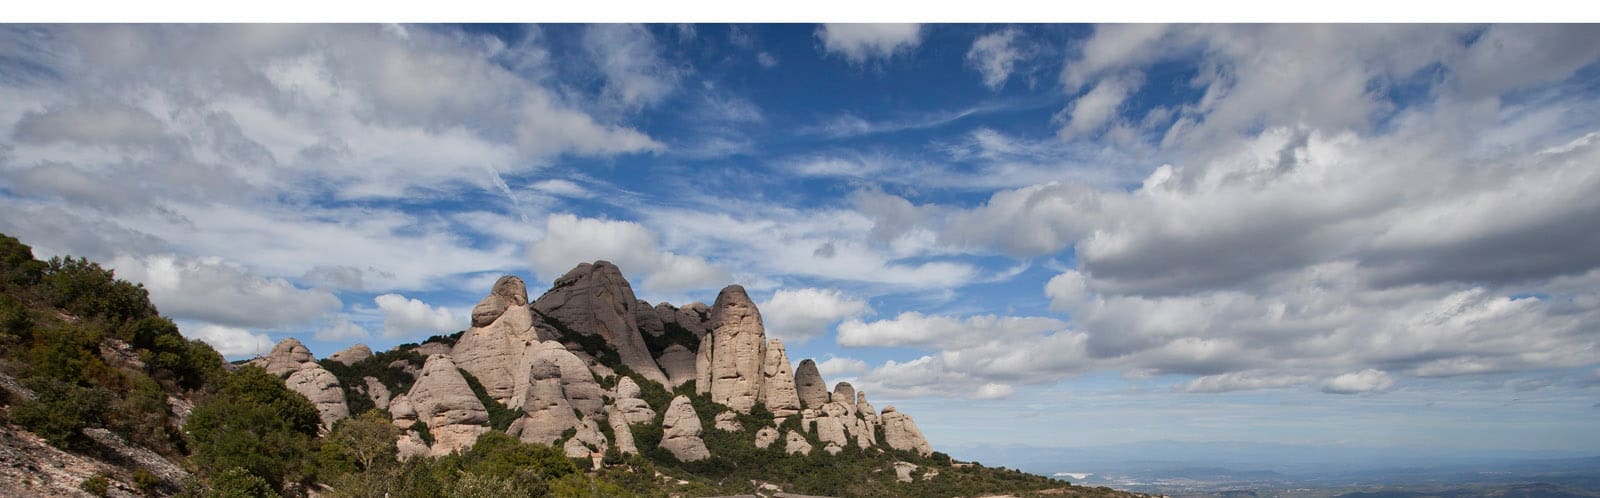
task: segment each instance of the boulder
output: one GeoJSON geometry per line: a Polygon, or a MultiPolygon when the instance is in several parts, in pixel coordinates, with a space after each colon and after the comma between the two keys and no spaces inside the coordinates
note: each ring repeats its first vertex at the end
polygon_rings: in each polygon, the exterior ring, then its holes
{"type": "Polygon", "coordinates": [[[896,479],[900,482],[913,482],[912,474],[919,466],[908,462],[896,461],[894,464],[896,475],[896,479]]]}
{"type": "Polygon", "coordinates": [[[849,444],[848,435],[846,431],[846,417],[825,416],[815,419],[816,433],[818,440],[825,443],[834,444],[841,446],[849,444]]]}
{"type": "Polygon", "coordinates": [[[663,370],[669,381],[668,388],[676,388],[684,384],[695,380],[696,370],[696,354],[683,345],[674,344],[664,349],[662,353],[656,359],[657,363],[663,370]]]}
{"type": "Polygon", "coordinates": [[[756,433],[754,443],[757,448],[766,449],[780,437],[777,428],[768,426],[761,429],[756,433]]]}
{"type": "Polygon", "coordinates": [[[281,376],[298,371],[304,363],[314,363],[315,359],[308,349],[299,341],[293,338],[289,338],[277,343],[266,356],[251,360],[248,364],[258,366],[275,376],[281,376]]]}
{"type": "Polygon", "coordinates": [[[471,315],[471,323],[473,327],[486,327],[495,321],[509,308],[515,306],[527,306],[528,300],[525,282],[517,276],[506,275],[499,278],[493,286],[489,295],[473,308],[471,315]]]}
{"type": "Polygon", "coordinates": [[[391,399],[389,409],[394,423],[398,428],[405,429],[410,429],[418,419],[418,416],[413,405],[409,401],[407,394],[400,394],[395,396],[391,399]]]}
{"type": "Polygon", "coordinates": [[[340,382],[333,374],[315,363],[302,363],[302,368],[290,374],[285,383],[289,389],[298,393],[310,400],[316,407],[324,430],[330,430],[337,420],[350,417],[349,411],[346,403],[344,390],[340,387],[340,382]]]}
{"type": "Polygon", "coordinates": [[[532,306],[539,314],[557,321],[575,333],[600,336],[617,352],[623,364],[648,379],[666,385],[667,378],[655,363],[640,333],[635,308],[640,305],[629,284],[615,265],[605,261],[598,261],[592,264],[583,263],[554,281],[552,288],[534,301],[532,306]]]}
{"type": "Polygon", "coordinates": [[[886,406],[880,416],[886,443],[893,449],[914,451],[924,456],[930,455],[932,450],[925,438],[910,416],[897,411],[893,406],[886,406]]]}
{"type": "Polygon", "coordinates": [[[636,383],[629,377],[623,377],[613,390],[613,397],[616,401],[608,413],[622,417],[622,420],[629,424],[653,423],[656,413],[642,398],[642,392],[636,383]]]}
{"type": "Polygon", "coordinates": [[[720,292],[713,306],[711,320],[713,347],[711,351],[711,385],[709,393],[712,401],[725,405],[741,413],[748,413],[759,399],[763,377],[762,373],[767,345],[760,313],[742,286],[730,285],[720,292]]]}
{"type": "Polygon", "coordinates": [[[475,441],[477,436],[487,430],[488,414],[450,357],[443,355],[433,355],[428,358],[418,379],[406,396],[418,419],[427,425],[435,441],[429,454],[437,456],[466,449],[475,441]]]}
{"type": "Polygon", "coordinates": [[[785,450],[787,454],[810,454],[812,447],[802,435],[790,429],[785,436],[786,443],[785,450]]]}
{"type": "Polygon", "coordinates": [[[786,417],[799,413],[801,405],[785,348],[781,340],[773,339],[768,341],[763,368],[762,397],[766,407],[776,417],[786,417]]]}
{"type": "Polygon", "coordinates": [[[623,376],[619,379],[616,385],[613,389],[613,397],[617,399],[631,398],[642,399],[642,391],[636,382],[630,377],[623,376]]]}
{"type": "Polygon", "coordinates": [[[801,361],[795,371],[795,382],[798,396],[804,408],[818,408],[829,401],[830,395],[817,367],[812,359],[807,358],[801,361]]]}
{"type": "Polygon", "coordinates": [[[391,400],[391,394],[387,387],[375,377],[367,376],[363,378],[366,390],[366,394],[373,402],[376,408],[380,410],[388,410],[391,400]]]}
{"type": "Polygon", "coordinates": [[[736,432],[743,429],[742,425],[738,422],[736,414],[730,411],[727,411],[716,414],[714,427],[719,430],[727,432],[736,432]]]}
{"type": "Polygon", "coordinates": [[[663,434],[660,447],[669,451],[680,461],[696,461],[709,458],[710,454],[701,437],[703,433],[701,423],[688,397],[681,395],[673,399],[663,418],[663,434]]]}
{"type": "Polygon", "coordinates": [[[831,455],[836,455],[844,449],[839,445],[829,442],[824,446],[824,451],[831,455]]]}
{"type": "Polygon", "coordinates": [[[347,366],[349,366],[371,357],[373,354],[370,348],[363,344],[357,344],[330,355],[328,359],[338,362],[347,366]]]}

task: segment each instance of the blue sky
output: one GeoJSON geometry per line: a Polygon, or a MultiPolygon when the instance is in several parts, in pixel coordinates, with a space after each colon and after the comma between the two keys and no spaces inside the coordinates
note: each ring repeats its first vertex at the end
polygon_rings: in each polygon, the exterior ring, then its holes
{"type": "Polygon", "coordinates": [[[710,302],[723,284],[744,284],[793,359],[818,358],[829,381],[850,380],[875,400],[913,413],[933,443],[1068,446],[1168,440],[1592,452],[1600,447],[1600,157],[1600,29],[1586,25],[604,25],[4,25],[0,36],[0,228],[47,255],[87,255],[146,285],[162,312],[234,359],[294,336],[323,356],[358,341],[380,349],[467,327],[468,312],[500,274],[523,275],[534,294],[580,261],[613,260],[647,301],[710,302]]]}

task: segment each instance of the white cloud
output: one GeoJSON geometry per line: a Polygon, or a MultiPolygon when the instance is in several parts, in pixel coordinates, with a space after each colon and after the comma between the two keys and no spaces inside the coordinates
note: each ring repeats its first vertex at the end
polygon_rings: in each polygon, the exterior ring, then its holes
{"type": "Polygon", "coordinates": [[[637,286],[653,292],[664,292],[719,287],[730,282],[731,277],[702,258],[660,250],[656,235],[639,223],[578,217],[570,214],[558,214],[547,217],[544,239],[534,242],[529,251],[534,269],[543,280],[550,280],[563,274],[579,263],[600,260],[609,260],[627,273],[645,275],[637,286]]]}
{"type": "Polygon", "coordinates": [[[457,317],[453,311],[447,308],[432,306],[418,299],[405,297],[399,294],[385,294],[373,298],[383,316],[384,336],[390,338],[403,338],[423,333],[428,334],[450,333],[463,328],[467,325],[466,320],[457,317]]]}
{"type": "Polygon", "coordinates": [[[843,319],[859,315],[869,310],[866,301],[849,297],[837,290],[830,289],[801,288],[797,289],[783,289],[776,291],[770,299],[758,305],[768,334],[794,344],[802,344],[827,333],[829,326],[843,319]]]}
{"type": "Polygon", "coordinates": [[[586,25],[583,37],[583,45],[600,71],[605,77],[604,95],[624,108],[635,109],[656,104],[676,88],[678,74],[673,66],[659,57],[654,37],[646,27],[635,24],[607,24],[586,25]]]}
{"type": "Polygon", "coordinates": [[[855,375],[868,371],[869,365],[864,361],[858,359],[845,357],[831,357],[817,364],[818,371],[824,379],[830,379],[851,378],[855,375]]]}
{"type": "Polygon", "coordinates": [[[1072,138],[1079,135],[1090,134],[1101,129],[1120,115],[1119,109],[1137,85],[1140,78],[1136,76],[1127,76],[1117,79],[1105,79],[1096,84],[1091,90],[1075,99],[1063,112],[1068,118],[1059,135],[1064,138],[1072,138]]]}
{"type": "Polygon", "coordinates": [[[1230,372],[1225,374],[1202,376],[1177,386],[1177,390],[1192,393],[1217,393],[1234,391],[1267,389],[1288,387],[1309,382],[1312,377],[1288,374],[1264,374],[1253,372],[1230,372]]]}
{"type": "Polygon", "coordinates": [[[1057,319],[1044,317],[1020,317],[985,315],[962,318],[934,315],[926,315],[914,311],[902,313],[893,319],[865,322],[850,319],[838,327],[838,344],[847,347],[907,347],[927,347],[951,350],[960,349],[991,341],[1004,341],[1010,339],[1029,338],[1065,327],[1065,323],[1057,319]]]}
{"type": "Polygon", "coordinates": [[[918,24],[903,24],[829,23],[818,28],[816,36],[822,40],[825,51],[840,54],[850,61],[856,63],[863,63],[876,59],[888,59],[901,52],[908,52],[916,48],[922,41],[922,27],[918,24]]]}
{"type": "Polygon", "coordinates": [[[331,291],[316,289],[302,289],[284,279],[262,277],[238,265],[225,262],[219,258],[183,259],[173,255],[154,255],[143,257],[119,256],[109,264],[121,279],[143,283],[151,295],[151,300],[164,315],[181,320],[198,320],[224,326],[270,328],[306,323],[339,309],[343,305],[331,291]]]}
{"type": "Polygon", "coordinates": [[[1020,52],[1013,44],[1020,32],[1015,28],[1008,28],[981,36],[974,40],[966,55],[967,64],[977,69],[983,76],[984,84],[992,90],[997,90],[1002,87],[1013,72],[1015,63],[1021,58],[1020,52]]]}
{"type": "Polygon", "coordinates": [[[1342,374],[1331,379],[1321,388],[1324,392],[1332,394],[1354,394],[1385,391],[1395,383],[1386,372],[1374,369],[1366,369],[1361,371],[1342,374]]]}
{"type": "Polygon", "coordinates": [[[340,318],[327,326],[316,331],[314,338],[319,341],[344,342],[366,339],[369,335],[365,328],[344,318],[340,318]]]}
{"type": "Polygon", "coordinates": [[[185,323],[181,329],[186,337],[203,341],[210,345],[222,355],[228,357],[251,356],[268,353],[274,344],[266,335],[251,333],[244,329],[204,323],[192,324],[185,323]]]}

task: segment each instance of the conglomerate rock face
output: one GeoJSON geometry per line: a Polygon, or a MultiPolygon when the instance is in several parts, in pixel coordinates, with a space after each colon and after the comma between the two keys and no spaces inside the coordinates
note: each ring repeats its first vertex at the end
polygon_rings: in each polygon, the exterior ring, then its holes
{"type": "Polygon", "coordinates": [[[808,358],[801,361],[795,372],[795,381],[798,396],[804,408],[819,408],[829,401],[830,394],[814,361],[808,358]]]}
{"type": "Polygon", "coordinates": [[[442,455],[470,447],[478,435],[487,430],[488,414],[486,409],[474,394],[454,362],[447,355],[433,355],[428,358],[419,377],[406,396],[416,418],[427,425],[435,440],[430,455],[442,455]]]}
{"type": "Polygon", "coordinates": [[[606,261],[582,263],[555,281],[551,289],[534,301],[532,308],[539,314],[558,321],[579,335],[600,335],[619,356],[622,364],[648,379],[666,385],[668,381],[649,352],[641,335],[637,319],[639,303],[630,286],[616,266],[606,261]]]}
{"type": "Polygon", "coordinates": [[[304,396],[314,404],[319,414],[323,431],[330,430],[336,421],[350,417],[344,391],[340,386],[340,381],[335,375],[313,362],[302,363],[301,369],[290,374],[285,383],[288,388],[304,396]]]}
{"type": "Polygon", "coordinates": [[[801,406],[785,348],[781,340],[773,339],[768,341],[763,369],[762,398],[766,408],[777,417],[785,417],[799,413],[801,406]]]}
{"type": "Polygon", "coordinates": [[[663,436],[659,446],[667,450],[682,462],[695,461],[709,458],[710,454],[702,439],[703,431],[701,423],[688,397],[681,395],[673,399],[664,416],[662,424],[663,436]]]}
{"type": "MultiPolygon", "coordinates": [[[[741,413],[748,413],[760,398],[767,344],[759,311],[742,286],[732,285],[721,290],[712,308],[710,340],[712,347],[710,351],[710,396],[713,401],[727,406],[741,413]]],[[[702,341],[702,348],[706,348],[706,341],[702,341]]]]}
{"type": "Polygon", "coordinates": [[[892,406],[886,406],[880,416],[886,442],[890,447],[895,449],[915,451],[924,456],[930,455],[933,451],[921,432],[909,415],[899,412],[892,406]]]}
{"type": "Polygon", "coordinates": [[[289,338],[277,343],[266,356],[252,360],[248,364],[261,367],[271,374],[277,376],[281,376],[298,371],[303,364],[316,362],[308,348],[295,338],[289,338]]]}

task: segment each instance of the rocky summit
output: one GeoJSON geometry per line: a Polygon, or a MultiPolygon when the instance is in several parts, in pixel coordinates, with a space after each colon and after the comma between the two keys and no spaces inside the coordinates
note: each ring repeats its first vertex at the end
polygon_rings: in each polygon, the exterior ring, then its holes
{"type": "MultiPolygon", "coordinates": [[[[703,439],[707,428],[752,435],[748,445],[766,448],[781,440],[785,452],[810,454],[814,443],[832,455],[849,446],[870,450],[886,440],[887,448],[931,454],[931,448],[910,417],[889,407],[875,414],[865,395],[842,381],[830,393],[813,360],[805,359],[794,369],[782,341],[767,338],[760,311],[741,285],[724,287],[710,307],[697,303],[679,308],[668,303],[652,304],[638,300],[615,264],[601,261],[581,264],[553,282],[552,288],[530,302],[523,279],[508,274],[495,282],[453,344],[429,343],[410,347],[409,352],[431,352],[419,367],[405,368],[415,380],[404,392],[394,392],[372,377],[363,378],[356,390],[389,410],[397,429],[402,458],[464,451],[491,426],[489,405],[501,406],[516,416],[502,430],[523,441],[555,446],[574,458],[607,452],[639,453],[635,428],[659,435],[658,445],[683,462],[702,460],[712,456],[703,439]],[[679,394],[657,410],[646,400],[640,384],[650,384],[652,392],[687,392],[706,396],[718,409],[701,414],[688,395],[679,394]],[[771,416],[748,430],[738,419],[759,409],[771,416]],[[798,429],[779,430],[791,417],[798,429]]],[[[314,401],[325,429],[351,414],[339,383],[298,340],[286,338],[267,355],[251,362],[287,379],[288,387],[314,401]]],[[[374,356],[364,345],[338,352],[329,359],[347,366],[374,356]]]]}

